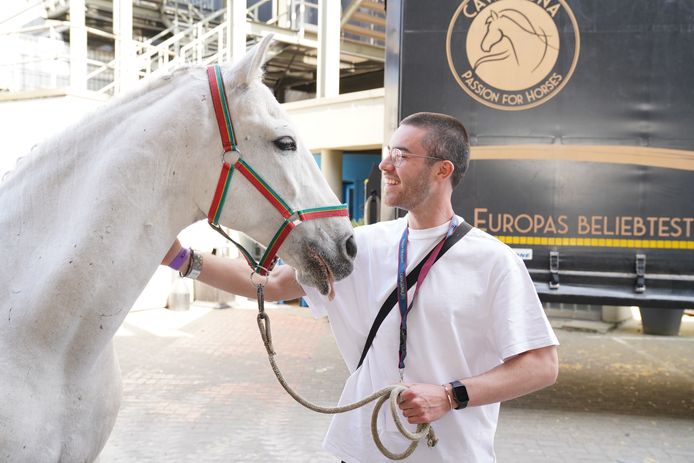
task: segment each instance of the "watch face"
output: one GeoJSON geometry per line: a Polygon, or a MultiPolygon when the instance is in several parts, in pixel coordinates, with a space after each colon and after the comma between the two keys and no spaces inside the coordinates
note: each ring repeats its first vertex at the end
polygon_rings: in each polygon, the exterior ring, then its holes
{"type": "Polygon", "coordinates": [[[451,385],[452,385],[452,391],[455,398],[459,405],[459,409],[466,407],[469,400],[469,397],[466,388],[463,384],[458,381],[454,381],[451,385]]]}

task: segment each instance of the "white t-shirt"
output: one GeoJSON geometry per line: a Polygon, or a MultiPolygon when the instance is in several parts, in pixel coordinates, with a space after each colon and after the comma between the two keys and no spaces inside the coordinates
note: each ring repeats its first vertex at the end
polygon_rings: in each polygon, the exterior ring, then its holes
{"type": "MultiPolygon", "coordinates": [[[[434,264],[419,290],[415,303],[408,316],[407,356],[405,361],[404,382],[439,384],[484,373],[511,357],[529,350],[559,344],[548,322],[524,264],[509,247],[481,230],[474,228],[434,264]]],[[[369,330],[384,300],[396,286],[399,241],[406,225],[406,218],[356,228],[355,235],[358,249],[353,274],[335,284],[336,298],[331,302],[312,287],[304,286],[313,315],[328,315],[337,344],[351,374],[347,380],[340,401],[341,405],[354,402],[386,386],[399,383],[398,355],[400,314],[395,306],[383,322],[361,367],[355,371],[369,330]]],[[[424,439],[407,461],[428,463],[458,461],[495,462],[493,443],[499,408],[497,403],[448,412],[432,425],[440,442],[430,449],[424,439]]],[[[388,462],[373,443],[369,429],[373,403],[350,412],[334,416],[324,442],[325,449],[340,459],[350,463],[388,462]]],[[[409,231],[407,273],[446,235],[449,223],[430,229],[409,231]]],[[[386,403],[379,418],[379,434],[385,446],[397,454],[410,444],[399,434],[386,403]]],[[[414,292],[413,287],[409,293],[409,302],[414,292]]]]}

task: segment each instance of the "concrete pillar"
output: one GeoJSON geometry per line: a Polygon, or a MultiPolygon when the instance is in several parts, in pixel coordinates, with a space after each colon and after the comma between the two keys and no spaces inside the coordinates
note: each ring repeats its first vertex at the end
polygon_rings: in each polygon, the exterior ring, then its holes
{"type": "Polygon", "coordinates": [[[133,9],[132,0],[114,0],[113,7],[113,15],[114,33],[116,37],[115,44],[115,56],[116,60],[115,64],[116,92],[121,92],[126,91],[134,86],[138,80],[137,71],[135,63],[135,48],[133,40],[133,9]]]}
{"type": "MultiPolygon", "coordinates": [[[[383,198],[384,191],[383,176],[382,178],[381,192],[380,215],[380,220],[385,221],[392,220],[397,218],[397,211],[395,207],[388,206],[384,203],[383,198]]],[[[382,158],[388,156],[387,148],[385,146],[382,150],[382,158]]],[[[385,140],[389,140],[392,134],[388,134],[385,140]]]]}
{"type": "Polygon", "coordinates": [[[236,63],[246,54],[246,20],[247,0],[227,0],[227,55],[231,63],[236,63]]]}
{"type": "Polygon", "coordinates": [[[70,0],[69,8],[70,20],[70,29],[69,33],[70,47],[70,86],[73,91],[81,92],[87,89],[86,77],[87,75],[87,34],[85,18],[85,0],[70,0]]]}
{"type": "Polygon", "coordinates": [[[342,192],[343,177],[342,168],[342,156],[343,152],[338,150],[323,149],[321,152],[321,170],[324,177],[340,201],[343,201],[342,192]]]}
{"type": "Polygon", "coordinates": [[[633,318],[632,311],[632,307],[626,306],[614,306],[602,305],[602,321],[610,323],[617,323],[632,319],[633,318]]]}
{"type": "MultiPolygon", "coordinates": [[[[398,126],[399,120],[399,90],[401,55],[400,51],[401,45],[401,38],[398,32],[398,28],[390,27],[386,29],[386,57],[384,73],[384,86],[385,90],[384,105],[384,144],[388,144],[391,136],[398,126]]],[[[404,5],[402,0],[389,0],[386,12],[386,24],[402,24],[404,5]]],[[[382,200],[381,205],[381,221],[391,220],[396,217],[396,209],[385,205],[382,200]]],[[[382,158],[387,155],[384,148],[382,158]]]]}
{"type": "Polygon", "coordinates": [[[318,44],[317,85],[316,97],[330,97],[339,95],[340,59],[340,32],[341,6],[340,2],[333,0],[319,0],[318,44]]]}

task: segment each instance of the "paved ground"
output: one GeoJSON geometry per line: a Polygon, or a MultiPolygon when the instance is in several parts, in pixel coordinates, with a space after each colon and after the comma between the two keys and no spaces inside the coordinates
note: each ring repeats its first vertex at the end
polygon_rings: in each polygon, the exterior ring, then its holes
{"type": "MultiPolygon", "coordinates": [[[[116,426],[102,456],[102,462],[335,462],[319,446],[330,418],[310,412],[294,402],[278,385],[269,366],[256,325],[254,308],[249,306],[219,310],[196,306],[182,313],[159,309],[131,312],[115,339],[123,374],[124,400],[116,426]]],[[[694,319],[686,317],[679,337],[642,336],[637,320],[604,334],[560,329],[560,377],[555,387],[503,405],[496,442],[498,462],[612,462],[619,463],[694,462],[694,319]]],[[[301,393],[318,403],[333,404],[337,399],[347,372],[336,350],[327,321],[311,319],[303,308],[283,306],[270,309],[275,345],[288,380],[301,393]]]]}

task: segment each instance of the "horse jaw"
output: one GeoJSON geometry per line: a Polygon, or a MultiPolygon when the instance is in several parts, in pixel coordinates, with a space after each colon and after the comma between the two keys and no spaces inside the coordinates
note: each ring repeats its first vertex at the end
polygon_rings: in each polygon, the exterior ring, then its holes
{"type": "Polygon", "coordinates": [[[329,300],[333,300],[335,296],[334,284],[335,280],[335,276],[325,259],[321,257],[319,253],[314,248],[310,247],[306,254],[310,263],[301,267],[303,269],[297,271],[297,279],[303,285],[307,285],[315,287],[324,295],[328,296],[329,300]]]}
{"type": "Polygon", "coordinates": [[[315,263],[309,267],[304,267],[304,271],[297,271],[297,278],[301,284],[309,285],[317,288],[323,295],[327,295],[329,300],[333,300],[335,296],[334,284],[335,280],[334,274],[326,262],[315,250],[311,249],[308,254],[310,259],[315,263]]]}

